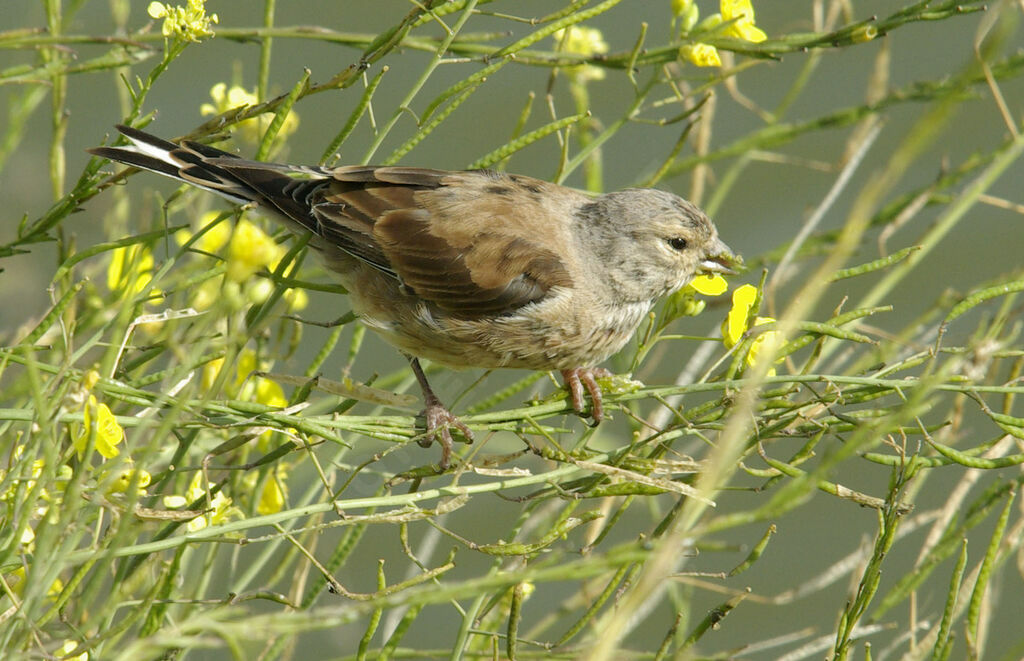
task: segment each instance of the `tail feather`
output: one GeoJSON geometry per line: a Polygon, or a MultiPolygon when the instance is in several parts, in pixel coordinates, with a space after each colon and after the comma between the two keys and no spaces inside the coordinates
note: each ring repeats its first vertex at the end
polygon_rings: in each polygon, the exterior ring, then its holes
{"type": "Polygon", "coordinates": [[[180,166],[170,163],[162,158],[145,153],[131,150],[127,147],[97,147],[88,149],[88,153],[117,162],[153,172],[176,179],[180,179],[178,172],[180,166]]]}
{"type": "Polygon", "coordinates": [[[449,173],[443,171],[401,167],[350,166],[330,168],[269,163],[247,160],[217,148],[191,141],[171,142],[127,126],[118,125],[116,129],[130,141],[128,145],[99,147],[87,150],[95,155],[162,175],[216,194],[238,204],[254,204],[298,234],[311,233],[310,247],[322,252],[328,261],[338,261],[340,252],[359,259],[391,277],[398,277],[372,233],[378,218],[399,210],[414,208],[416,191],[440,186],[449,173]]]}
{"type": "Polygon", "coordinates": [[[116,125],[117,130],[131,141],[130,145],[112,147],[108,146],[88,149],[91,154],[149,171],[195,186],[219,195],[239,204],[258,202],[262,196],[231,173],[229,168],[209,163],[209,159],[216,159],[226,165],[229,160],[242,161],[237,156],[216,148],[189,141],[179,145],[125,125],[116,125]]]}

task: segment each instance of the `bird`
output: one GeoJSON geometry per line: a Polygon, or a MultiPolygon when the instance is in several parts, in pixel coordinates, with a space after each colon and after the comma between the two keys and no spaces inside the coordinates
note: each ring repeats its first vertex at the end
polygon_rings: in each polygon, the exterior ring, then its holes
{"type": "Polygon", "coordinates": [[[591,400],[589,415],[596,426],[605,417],[599,378],[611,373],[598,365],[623,348],[659,298],[678,290],[700,274],[732,273],[738,258],[719,237],[715,225],[696,205],[672,193],[654,189],[627,189],[595,196],[532,177],[489,170],[454,171],[390,165],[306,166],[255,161],[191,140],[169,141],[125,124],[115,126],[128,143],[89,149],[90,154],[175,179],[270,215],[299,235],[310,234],[308,245],[348,293],[352,308],[363,324],[406,355],[424,396],[422,445],[441,444],[440,470],[450,467],[454,427],[470,443],[474,433],[440,401],[428,382],[419,359],[454,368],[516,368],[561,372],[574,411],[587,416],[584,389],[591,400]]]}

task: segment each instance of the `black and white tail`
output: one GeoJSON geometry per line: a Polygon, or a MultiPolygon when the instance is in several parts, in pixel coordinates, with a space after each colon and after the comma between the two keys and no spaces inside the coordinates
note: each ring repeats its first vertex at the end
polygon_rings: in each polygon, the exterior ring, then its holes
{"type": "MultiPolygon", "coordinates": [[[[393,277],[397,276],[375,234],[376,223],[382,218],[411,218],[422,224],[429,214],[416,199],[417,192],[445,187],[453,174],[458,181],[461,174],[437,170],[399,166],[344,166],[332,168],[271,163],[247,160],[219,149],[188,140],[175,143],[125,125],[118,125],[116,129],[130,141],[128,145],[99,147],[88,150],[91,154],[156,173],[219,195],[237,204],[254,205],[298,234],[312,233],[309,246],[323,253],[328,261],[340,259],[334,254],[341,251],[393,277]]],[[[483,177],[489,183],[491,175],[470,172],[471,177],[483,177]]]]}
{"type": "MultiPolygon", "coordinates": [[[[320,167],[296,166],[247,160],[225,151],[193,141],[171,142],[129,126],[117,125],[117,130],[132,142],[126,146],[100,147],[87,150],[92,154],[156,173],[216,194],[238,204],[255,204],[264,212],[279,219],[296,232],[310,231],[317,235],[322,233],[320,222],[312,215],[312,204],[318,190],[332,179],[332,172],[320,167]]],[[[353,168],[358,172],[367,171],[361,179],[372,177],[373,168],[353,168]]]]}
{"type": "Polygon", "coordinates": [[[189,141],[177,144],[125,125],[116,125],[117,130],[131,141],[131,145],[115,147],[100,147],[89,149],[89,153],[128,165],[160,174],[217,194],[239,204],[243,204],[260,201],[261,195],[229,169],[216,164],[216,160],[237,161],[240,166],[246,161],[234,155],[216,148],[189,141]]]}

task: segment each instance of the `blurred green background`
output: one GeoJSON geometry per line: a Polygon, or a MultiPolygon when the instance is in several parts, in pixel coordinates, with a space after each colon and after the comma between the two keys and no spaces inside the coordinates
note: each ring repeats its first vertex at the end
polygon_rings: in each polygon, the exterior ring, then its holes
{"type": "MultiPolygon", "coordinates": [[[[846,595],[841,585],[772,608],[762,599],[797,589],[868,540],[876,528],[876,512],[822,495],[776,522],[779,532],[755,572],[725,582],[732,588],[750,585],[755,595],[712,634],[716,650],[729,650],[765,636],[801,630],[828,633],[846,595]]],[[[835,182],[852,128],[813,131],[771,153],[757,154],[713,218],[727,244],[750,259],[789,241],[835,182]]],[[[955,74],[972,61],[976,39],[992,14],[978,13],[942,21],[914,23],[866,44],[823,53],[808,85],[787,112],[785,121],[795,123],[864,103],[870,77],[883,50],[888,49],[889,87],[898,88],[955,74]]],[[[933,304],[938,293],[993,279],[1024,262],[1024,163],[1016,162],[988,193],[1018,206],[980,203],[887,299],[895,311],[870,320],[879,333],[899,330],[933,304]]],[[[502,69],[401,163],[456,170],[505,143],[531,90],[537,94],[529,129],[551,120],[544,107],[550,69],[512,64],[502,69]]],[[[220,81],[254,87],[259,46],[218,37],[184,51],[144,104],[158,116],[147,129],[164,137],[185,134],[206,120],[198,111],[220,81]]],[[[56,200],[47,174],[51,121],[46,100],[28,121],[24,140],[8,151],[0,173],[0,244],[10,241],[23,214],[36,219],[56,200]]],[[[991,93],[976,87],[974,96],[961,102],[945,132],[897,183],[890,198],[924,185],[977,150],[991,150],[1009,134],[991,93]]],[[[105,73],[72,75],[67,86],[67,169],[69,186],[88,161],[85,149],[102,143],[120,120],[117,78],[105,73]]],[[[46,289],[57,265],[53,245],[44,243],[0,262],[0,338],[17,337],[17,329],[37,321],[52,303],[46,289]]],[[[294,0],[278,5],[278,25],[309,25],[372,35],[398,22],[413,5],[393,0],[345,0],[338,2],[294,0]]],[[[603,147],[605,187],[609,190],[638,185],[659,166],[679,131],[634,122],[603,147]]],[[[314,164],[361,94],[360,86],[308,97],[295,106],[301,124],[277,160],[314,164]]],[[[321,82],[357,60],[360,49],[307,39],[276,39],[270,73],[271,93],[286,92],[309,68],[312,82],[321,82]]],[[[885,111],[881,131],[847,189],[822,221],[822,229],[841,228],[853,196],[899,144],[928,105],[907,101],[885,111]]],[[[586,24],[602,30],[613,52],[631,50],[643,21],[654,43],[669,40],[668,0],[628,0],[586,24]]],[[[736,78],[737,92],[769,111],[779,104],[811,53],[790,53],[778,61],[760,60],[736,78]]],[[[993,585],[991,648],[1007,658],[1020,658],[1020,614],[1024,609],[1020,577],[1011,589],[993,585]]],[[[390,68],[372,102],[383,122],[421,72],[431,54],[401,48],[382,61],[390,68]]],[[[828,10],[827,2],[755,2],[758,25],[770,35],[811,31],[813,12],[828,10]]],[[[724,145],[762,126],[762,118],[719,88],[712,147],[724,145]]],[[[632,87],[622,70],[590,85],[593,115],[605,126],[618,119],[632,101],[632,87]]],[[[372,590],[377,557],[401,559],[401,550],[391,537],[376,544],[365,541],[339,577],[352,590],[372,590]]],[[[460,511],[452,525],[476,528],[479,538],[499,538],[519,509],[495,498],[490,505],[460,511]]],[[[103,223],[111,198],[101,194],[63,224],[81,249],[107,238],[103,223]]],[[[513,156],[508,170],[547,179],[553,176],[560,148],[550,137],[513,156]]],[[[409,636],[427,646],[445,647],[458,621],[438,609],[416,621],[409,636]]],[[[208,2],[208,11],[218,13],[221,28],[260,25],[264,6],[259,1],[208,2]]],[[[306,643],[316,656],[348,654],[363,629],[355,625],[317,634],[306,643]]],[[[45,26],[41,3],[5,0],[0,31],[45,26]]],[[[104,34],[112,30],[107,3],[85,3],[65,33],[104,34]]],[[[403,360],[373,337],[356,378],[400,368],[403,360]]],[[[866,493],[884,493],[888,472],[861,461],[858,473],[833,477],[866,493]]],[[[940,211],[926,209],[887,239],[889,252],[912,244],[940,211]]],[[[429,80],[421,98],[428,99],[481,65],[447,64],[429,80]]],[[[373,136],[365,120],[344,147],[338,163],[359,163],[373,136]]],[[[999,81],[1007,107],[1019,123],[1024,103],[1024,76],[999,81]]],[[[555,2],[497,2],[487,8],[528,17],[552,12],[555,2]]],[[[327,321],[348,307],[330,295],[314,294],[306,316],[327,321]]],[[[632,633],[634,640],[661,638],[670,618],[663,605],[632,633]]],[[[434,374],[435,388],[448,395],[460,392],[480,375],[473,372],[434,374]]],[[[891,14],[898,2],[844,2],[852,18],[891,14]]],[[[377,155],[386,155],[417,130],[412,114],[400,121],[377,155]]],[[[11,98],[30,93],[32,85],[0,84],[0,121],[10,122],[11,98]]],[[[737,490],[719,498],[719,512],[748,507],[759,494],[737,490]]],[[[725,531],[720,539],[741,549],[764,532],[756,526],[725,531]]],[[[552,102],[562,116],[573,113],[564,75],[554,81],[552,102]]],[[[395,471],[424,460],[418,447],[391,454],[385,465],[395,471]]],[[[712,333],[721,318],[718,314],[685,321],[680,333],[712,333]]],[[[144,174],[128,180],[134,197],[147,187],[170,192],[174,185],[144,174]]],[[[916,558],[897,554],[887,560],[883,581],[892,583],[916,558]]],[[[0,49],[0,69],[35,61],[33,51],[0,49]]],[[[690,172],[663,180],[658,186],[687,197],[693,193],[690,172]]],[[[941,609],[944,585],[922,594],[916,607],[932,615],[941,609]]],[[[687,571],[720,571],[722,560],[715,554],[686,560],[687,571]]],[[[920,508],[939,505],[946,496],[936,478],[917,503],[920,508]]],[[[509,20],[480,16],[472,31],[509,31],[509,20]]],[[[481,572],[489,561],[464,554],[459,573],[481,572]]],[[[693,610],[715,606],[722,596],[697,590],[693,610]]],[[[706,201],[731,160],[712,163],[706,201]]],[[[144,2],[136,2],[129,22],[134,28],[149,23],[144,2]]],[[[668,355],[662,374],[670,380],[686,356],[668,355]]],[[[105,46],[83,44],[74,48],[82,60],[103,53],[105,46]]],[[[345,361],[341,351],[327,362],[326,375],[335,377],[345,361]]],[[[856,300],[870,285],[854,279],[844,293],[856,300]]],[[[868,241],[855,263],[879,257],[878,249],[868,241]]],[[[309,327],[305,338],[314,353],[324,333],[309,327]]],[[[739,658],[777,659],[783,653],[771,649],[739,658]]],[[[368,456],[383,445],[369,439],[355,454],[368,456]]],[[[970,324],[951,330],[950,343],[962,342],[970,324]]],[[[779,306],[801,283],[793,282],[779,293],[779,306]]],[[[817,312],[832,310],[840,300],[826,297],[817,312]]],[[[1016,26],[1008,52],[1024,46],[1016,26]]],[[[557,585],[536,598],[558,600],[557,585]]],[[[492,388],[514,377],[498,375],[489,380],[492,388]]],[[[159,56],[134,68],[142,76],[159,56]]],[[[890,616],[904,624],[910,615],[901,611],[890,616]]],[[[583,186],[579,170],[566,183],[583,186]]],[[[1019,12],[1009,11],[1002,20],[1020,20],[1019,12]]],[[[700,2],[704,13],[715,11],[714,3],[700,2]]],[[[92,276],[102,280],[102,265],[96,264],[92,276]]],[[[1024,571],[1024,559],[1017,555],[1018,574],[1024,571]]]]}

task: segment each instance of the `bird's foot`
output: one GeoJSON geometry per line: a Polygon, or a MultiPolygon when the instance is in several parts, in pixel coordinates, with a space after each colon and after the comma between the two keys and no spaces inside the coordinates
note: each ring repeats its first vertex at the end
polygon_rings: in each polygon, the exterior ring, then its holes
{"type": "Polygon", "coordinates": [[[469,444],[475,440],[470,429],[443,404],[433,391],[428,382],[418,359],[409,356],[410,365],[423,393],[425,408],[420,414],[425,422],[426,433],[418,442],[421,447],[429,447],[435,440],[441,445],[442,454],[439,466],[441,471],[447,470],[450,465],[453,445],[453,439],[451,433],[453,427],[459,431],[469,444]]]}
{"type": "Polygon", "coordinates": [[[565,385],[569,392],[570,400],[575,411],[581,416],[585,415],[583,392],[585,388],[592,401],[590,415],[595,426],[601,422],[604,416],[602,392],[595,379],[612,376],[611,372],[604,368],[574,368],[561,371],[565,385]]]}
{"type": "Polygon", "coordinates": [[[451,431],[453,427],[460,432],[467,442],[471,443],[475,440],[472,432],[460,419],[453,414],[437,399],[433,397],[433,401],[427,401],[427,405],[420,415],[425,419],[426,435],[417,442],[423,447],[428,447],[436,440],[441,446],[442,455],[438,467],[443,471],[450,467],[453,444],[451,431]]]}

